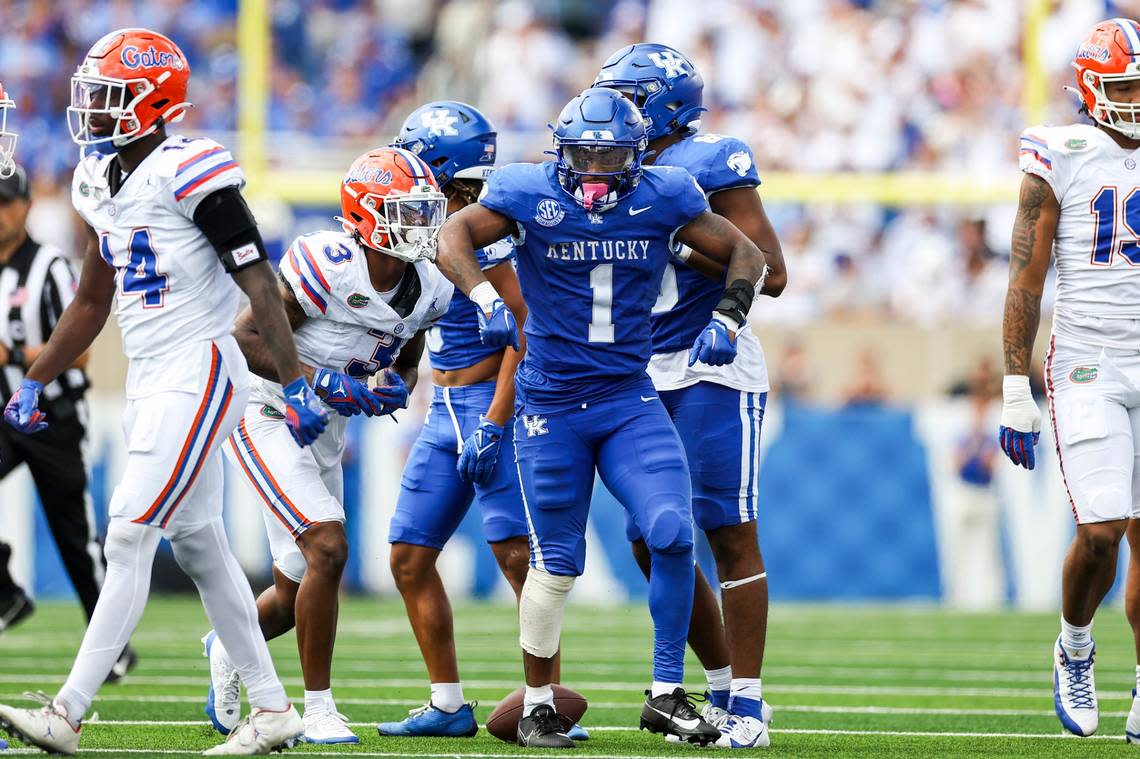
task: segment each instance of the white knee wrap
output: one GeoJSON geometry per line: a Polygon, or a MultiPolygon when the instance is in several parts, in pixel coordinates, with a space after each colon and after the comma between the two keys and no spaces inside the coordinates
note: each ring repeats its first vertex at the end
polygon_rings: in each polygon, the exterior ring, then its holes
{"type": "Polygon", "coordinates": [[[520,646],[528,653],[541,658],[552,658],[558,650],[565,598],[577,578],[571,576],[553,575],[531,566],[521,593],[519,607],[520,629],[520,646]]]}

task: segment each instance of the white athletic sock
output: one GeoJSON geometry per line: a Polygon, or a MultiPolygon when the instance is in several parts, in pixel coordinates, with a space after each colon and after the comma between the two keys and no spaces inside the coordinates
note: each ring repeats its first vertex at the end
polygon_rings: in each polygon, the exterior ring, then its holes
{"type": "Polygon", "coordinates": [[[57,697],[60,706],[66,710],[69,721],[77,727],[138,624],[148,598],[154,554],[161,540],[161,533],[158,529],[133,523],[121,518],[113,518],[108,528],[105,551],[108,568],[103,587],[69,676],[57,697]]]}
{"type": "Polygon", "coordinates": [[[709,690],[712,691],[729,691],[732,680],[732,674],[731,665],[722,668],[713,670],[705,669],[704,671],[709,690]]]}
{"type": "Polygon", "coordinates": [[[554,707],[553,687],[549,684],[542,686],[534,687],[527,685],[525,687],[523,707],[523,718],[528,717],[534,710],[537,706],[545,704],[554,707]]]}
{"type": "Polygon", "coordinates": [[[746,698],[760,701],[762,697],[761,678],[731,678],[731,698],[746,698]]]}
{"type": "Polygon", "coordinates": [[[258,614],[250,585],[232,552],[225,536],[220,517],[191,533],[178,535],[171,541],[175,558],[184,571],[194,580],[207,615],[246,687],[251,707],[277,711],[284,711],[289,705],[283,686],[277,676],[258,622],[258,614]]]}
{"type": "Polygon", "coordinates": [[[1083,649],[1092,643],[1091,632],[1093,624],[1091,620],[1087,626],[1078,626],[1068,623],[1062,615],[1061,622],[1061,641],[1063,646],[1068,649],[1083,649]]]}
{"type": "Polygon", "coordinates": [[[304,711],[306,715],[310,713],[331,713],[336,712],[335,703],[333,699],[331,688],[323,690],[315,691],[304,690],[304,711]]]}
{"type": "Polygon", "coordinates": [[[670,694],[677,688],[682,686],[682,683],[673,683],[657,681],[652,681],[650,697],[653,698],[657,697],[661,695],[670,694]]]}
{"type": "Polygon", "coordinates": [[[461,683],[456,683],[430,683],[431,697],[431,704],[442,711],[453,714],[465,704],[461,683]]]}

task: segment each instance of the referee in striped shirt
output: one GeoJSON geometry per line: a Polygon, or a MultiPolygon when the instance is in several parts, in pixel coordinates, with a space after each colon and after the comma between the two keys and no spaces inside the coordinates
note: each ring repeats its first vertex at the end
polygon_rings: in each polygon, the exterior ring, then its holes
{"type": "MultiPolygon", "coordinates": [[[[87,472],[84,456],[86,413],[84,398],[88,383],[84,370],[86,355],[44,390],[41,404],[52,423],[44,432],[24,436],[9,425],[0,425],[0,479],[22,464],[28,465],[60,556],[89,620],[96,604],[105,566],[102,547],[95,534],[94,517],[87,489],[87,472]]],[[[77,277],[70,263],[59,249],[35,242],[25,230],[31,200],[26,172],[19,166],[13,175],[0,181],[0,405],[6,404],[23,379],[24,372],[42,350],[65,307],[73,300],[77,277]]],[[[33,613],[34,605],[9,574],[10,546],[0,542],[0,633],[33,613]]],[[[127,646],[108,679],[119,680],[135,662],[134,652],[127,646]]]]}

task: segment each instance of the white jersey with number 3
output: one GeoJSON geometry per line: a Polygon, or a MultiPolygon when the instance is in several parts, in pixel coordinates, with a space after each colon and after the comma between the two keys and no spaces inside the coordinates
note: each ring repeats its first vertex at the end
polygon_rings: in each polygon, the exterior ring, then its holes
{"type": "Polygon", "coordinates": [[[1140,350],[1140,152],[1121,148],[1107,133],[1091,125],[1082,124],[1058,127],[1032,127],[1020,137],[1019,160],[1021,171],[1041,177],[1051,186],[1061,210],[1053,247],[1058,279],[1053,333],[1061,343],[1140,350]]]}
{"type": "Polygon", "coordinates": [[[230,152],[212,140],[170,136],[124,178],[113,197],[108,184],[108,171],[115,156],[94,154],[84,157],[75,169],[72,186],[72,201],[78,213],[99,236],[101,257],[116,271],[116,315],[121,330],[124,352],[131,360],[161,355],[193,343],[221,338],[231,333],[239,302],[239,290],[222,265],[216,251],[192,219],[201,200],[221,188],[244,185],[244,176],[230,152]]]}

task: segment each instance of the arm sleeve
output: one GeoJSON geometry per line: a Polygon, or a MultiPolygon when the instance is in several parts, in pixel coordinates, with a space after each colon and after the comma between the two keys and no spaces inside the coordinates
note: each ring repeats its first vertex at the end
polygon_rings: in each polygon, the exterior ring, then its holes
{"type": "Polygon", "coordinates": [[[198,203],[193,216],[194,222],[215,249],[226,271],[232,273],[267,259],[267,255],[255,219],[236,186],[226,186],[212,192],[198,203]]]}
{"type": "Polygon", "coordinates": [[[1066,168],[1067,164],[1064,153],[1051,144],[1049,131],[1042,127],[1033,127],[1022,133],[1019,139],[1019,166],[1022,172],[1038,176],[1045,180],[1053,190],[1058,202],[1062,199],[1068,183],[1066,168]]]}
{"type": "Polygon", "coordinates": [[[513,243],[508,237],[482,249],[476,251],[476,255],[482,270],[486,270],[494,267],[502,263],[514,260],[516,256],[513,243]]]}
{"type": "Polygon", "coordinates": [[[178,150],[180,161],[175,168],[169,188],[176,206],[187,218],[194,218],[198,206],[202,200],[218,190],[229,187],[243,188],[245,184],[244,174],[229,151],[211,140],[195,140],[184,150],[178,150]]]}
{"type": "Polygon", "coordinates": [[[331,295],[331,289],[328,279],[321,270],[317,259],[312,252],[313,248],[303,236],[295,240],[282,258],[280,264],[280,276],[291,290],[306,315],[310,318],[320,318],[326,313],[331,295]]]}

